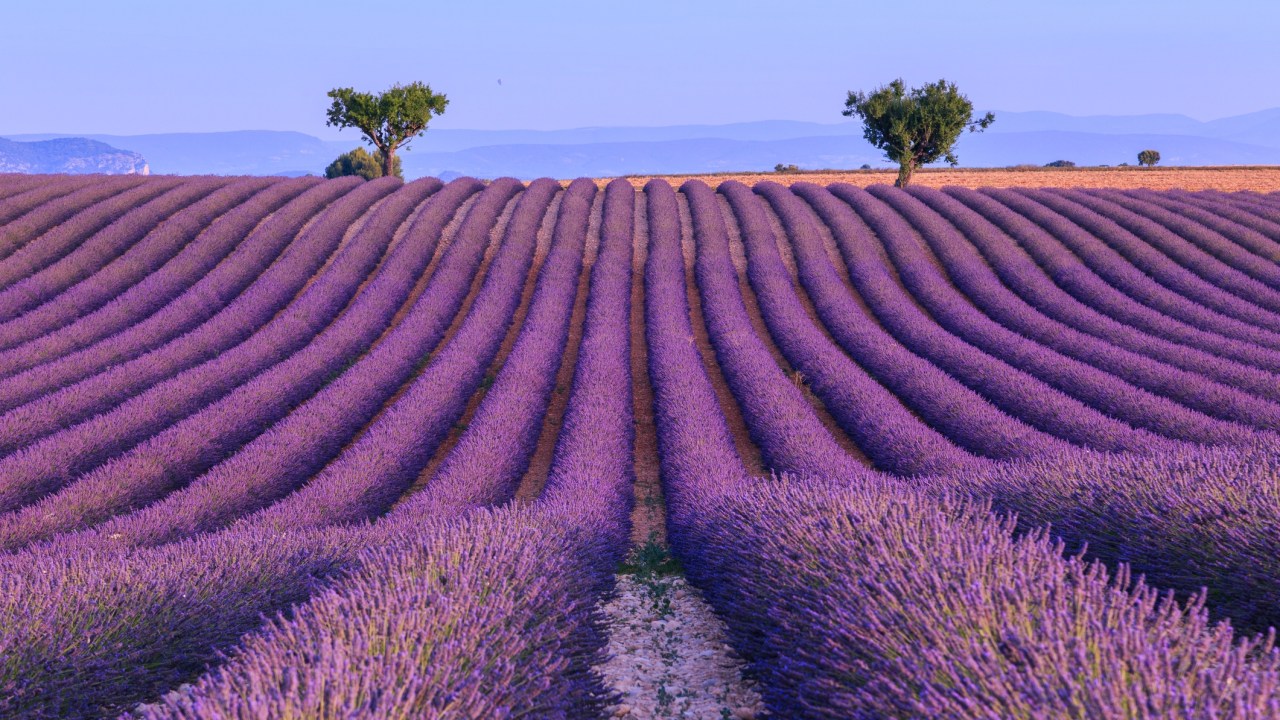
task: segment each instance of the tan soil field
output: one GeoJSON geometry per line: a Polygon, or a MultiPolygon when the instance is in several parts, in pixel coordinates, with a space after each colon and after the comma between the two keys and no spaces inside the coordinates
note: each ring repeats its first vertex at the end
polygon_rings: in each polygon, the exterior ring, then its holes
{"type": "MultiPolygon", "coordinates": [[[[1126,188],[1280,192],[1280,166],[1216,166],[1202,167],[1020,168],[979,168],[967,169],[929,168],[917,171],[912,177],[912,184],[933,187],[951,186],[976,187],[1037,187],[1126,188]]],[[[892,184],[896,178],[896,170],[853,170],[849,171],[805,171],[794,173],[775,173],[771,172],[627,177],[635,187],[642,187],[651,177],[662,177],[677,186],[688,179],[699,179],[714,187],[725,181],[734,180],[748,184],[767,180],[787,184],[806,182],[825,184],[841,182],[862,186],[881,183],[892,184]]],[[[602,178],[597,181],[603,187],[612,178],[602,178]]]]}

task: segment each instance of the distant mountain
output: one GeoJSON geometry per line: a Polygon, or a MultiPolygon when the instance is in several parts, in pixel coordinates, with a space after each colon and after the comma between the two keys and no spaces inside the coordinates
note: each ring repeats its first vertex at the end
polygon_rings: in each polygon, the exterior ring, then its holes
{"type": "Polygon", "coordinates": [[[64,138],[27,142],[18,142],[0,138],[0,173],[96,174],[149,174],[149,169],[143,156],[138,153],[120,149],[101,142],[83,138],[64,138]]]}
{"type": "Polygon", "coordinates": [[[545,131],[523,130],[472,130],[448,129],[430,130],[421,138],[414,141],[413,152],[448,152],[487,146],[531,145],[571,145],[605,143],[653,142],[699,139],[765,141],[824,136],[862,136],[861,123],[849,122],[830,124],[799,121],[772,120],[718,125],[693,125],[654,127],[593,127],[545,131]]]}
{"type": "MultiPolygon", "coordinates": [[[[406,176],[461,174],[489,177],[512,175],[519,178],[693,173],[770,170],[779,162],[807,169],[886,167],[890,164],[863,139],[859,122],[821,123],[793,121],[764,121],[733,124],[656,127],[600,127],[550,131],[432,129],[402,154],[406,176]]],[[[1160,151],[1163,165],[1280,164],[1280,112],[1280,108],[1206,122],[1171,114],[1078,117],[1049,112],[996,112],[997,121],[986,133],[963,136],[956,149],[964,167],[1041,164],[1067,159],[1081,165],[1136,163],[1138,151],[1149,148],[1160,151]]],[[[363,144],[355,133],[346,141],[326,141],[303,133],[269,131],[122,136],[90,135],[85,137],[145,155],[156,173],[281,175],[318,174],[338,155],[363,144]]],[[[28,136],[10,139],[43,140],[58,136],[28,136]]]]}
{"type": "Polygon", "coordinates": [[[583,176],[606,177],[625,175],[770,170],[780,162],[800,164],[808,168],[856,168],[865,163],[882,164],[878,152],[858,136],[825,136],[763,141],[710,138],[661,141],[564,144],[518,144],[475,147],[453,152],[424,152],[418,149],[404,155],[403,163],[406,176],[438,175],[449,171],[482,177],[509,175],[522,178],[583,176]]]}
{"type": "Polygon", "coordinates": [[[1280,146],[1266,146],[1210,137],[1147,133],[1123,134],[1076,132],[1047,130],[1043,131],[997,133],[965,136],[958,145],[959,158],[964,166],[984,166],[997,167],[1024,164],[1042,165],[1060,159],[1070,160],[1079,165],[1102,165],[1137,164],[1137,153],[1144,149],[1157,149],[1161,154],[1161,166],[1232,165],[1280,165],[1280,146]]]}
{"type": "MultiPolygon", "coordinates": [[[[359,141],[334,145],[309,135],[296,132],[262,131],[235,131],[212,133],[183,133],[127,136],[111,135],[87,135],[83,137],[142,154],[148,158],[153,172],[158,174],[283,175],[319,174],[338,155],[357,146],[359,141]]],[[[49,135],[18,135],[9,139],[36,140],[65,136],[49,135]]]]}
{"type": "Polygon", "coordinates": [[[1115,135],[1175,135],[1211,138],[1267,147],[1280,148],[1280,107],[1243,115],[1204,122],[1180,115],[1092,116],[1079,117],[1049,112],[997,112],[997,120],[987,132],[991,134],[1036,131],[1057,131],[1115,135]]]}
{"type": "Polygon", "coordinates": [[[1021,112],[995,111],[996,121],[985,133],[992,134],[1001,134],[1013,132],[1029,132],[1054,131],[1105,134],[1129,134],[1194,135],[1203,134],[1203,123],[1186,116],[1170,114],[1153,114],[1129,116],[1072,116],[1059,113],[1040,111],[1021,112]]]}
{"type": "Polygon", "coordinates": [[[1249,114],[1221,119],[1205,123],[1208,131],[1212,136],[1235,141],[1263,145],[1270,147],[1280,147],[1280,107],[1249,114]]]}
{"type": "MultiPolygon", "coordinates": [[[[795,164],[804,169],[850,169],[866,164],[885,168],[891,164],[860,137],[823,136],[767,141],[745,141],[714,139],[562,145],[508,145],[471,148],[450,153],[409,153],[403,158],[406,176],[437,175],[447,170],[486,178],[507,174],[523,178],[542,176],[558,177],[696,173],[772,170],[777,163],[795,164]]],[[[999,167],[1023,164],[1041,165],[1064,158],[1080,165],[1136,164],[1137,152],[1149,147],[1161,151],[1161,165],[1280,164],[1280,149],[1218,139],[1176,135],[1134,134],[1130,135],[1055,131],[1034,131],[964,136],[956,147],[963,167],[999,167]]]]}

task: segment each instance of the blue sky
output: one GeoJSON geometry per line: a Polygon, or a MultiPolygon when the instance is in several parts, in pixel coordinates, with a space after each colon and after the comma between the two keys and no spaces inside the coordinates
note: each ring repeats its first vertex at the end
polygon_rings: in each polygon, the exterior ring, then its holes
{"type": "Polygon", "coordinates": [[[204,0],[4,0],[0,5],[0,133],[62,132],[123,134],[244,129],[298,130],[328,138],[347,137],[324,125],[325,93],[337,85],[377,91],[397,81],[423,80],[450,98],[449,110],[432,127],[552,129],[602,125],[662,125],[780,119],[838,122],[846,90],[871,88],[901,75],[912,85],[942,77],[955,81],[980,109],[1056,111],[1079,115],[1169,112],[1209,119],[1280,106],[1279,4],[1267,1],[1001,0],[882,2],[800,0],[644,2],[423,2],[389,3],[204,0]]]}

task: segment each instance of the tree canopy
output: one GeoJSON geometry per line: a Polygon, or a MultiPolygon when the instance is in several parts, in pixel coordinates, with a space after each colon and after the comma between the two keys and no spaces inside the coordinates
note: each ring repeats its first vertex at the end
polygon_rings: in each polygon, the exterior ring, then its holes
{"type": "MultiPolygon", "coordinates": [[[[325,177],[330,179],[346,176],[360,176],[368,180],[375,179],[384,176],[384,160],[380,151],[371,154],[362,148],[357,148],[341,155],[328,166],[325,171],[325,177]]],[[[396,157],[393,161],[392,174],[403,179],[400,157],[396,157]]]]}
{"type": "Polygon", "coordinates": [[[351,88],[335,88],[327,94],[333,101],[327,113],[328,125],[340,128],[355,128],[361,131],[367,140],[381,155],[384,175],[395,174],[396,150],[408,144],[411,139],[424,133],[431,118],[443,113],[448,103],[446,95],[433,93],[430,87],[420,82],[414,82],[407,85],[397,84],[379,94],[358,92],[351,88]]]}
{"type": "Polygon", "coordinates": [[[958,91],[956,85],[943,80],[907,90],[901,78],[869,93],[849,91],[842,115],[862,117],[864,124],[864,137],[876,147],[885,151],[886,158],[898,163],[900,168],[896,185],[903,188],[909,183],[912,173],[920,166],[944,158],[953,166],[959,162],[952,148],[965,128],[972,132],[986,129],[995,119],[991,112],[974,121],[972,103],[958,91]]]}
{"type": "Polygon", "coordinates": [[[1140,165],[1152,167],[1160,161],[1160,154],[1158,151],[1151,149],[1142,150],[1138,155],[1138,160],[1140,165]]]}

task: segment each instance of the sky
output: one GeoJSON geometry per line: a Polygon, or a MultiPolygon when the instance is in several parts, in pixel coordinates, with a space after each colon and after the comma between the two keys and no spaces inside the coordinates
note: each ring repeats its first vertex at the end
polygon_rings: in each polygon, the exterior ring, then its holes
{"type": "Polygon", "coordinates": [[[345,85],[370,92],[419,79],[451,102],[431,128],[554,129],[594,126],[710,124],[773,119],[839,122],[847,90],[870,90],[900,76],[910,85],[945,78],[956,83],[980,110],[1050,110],[1074,115],[1176,113],[1207,120],[1280,106],[1280,45],[1273,36],[1280,23],[1280,2],[1162,0],[902,0],[895,2],[780,0],[464,2],[367,3],[320,0],[3,0],[0,4],[0,134],[39,133],[132,134],[260,129],[301,131],[328,139],[344,139],[356,132],[325,127],[328,89],[345,85]]]}

